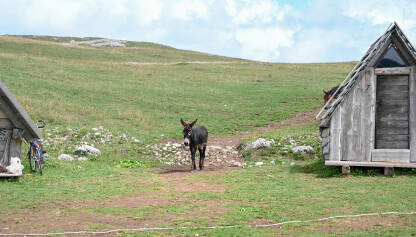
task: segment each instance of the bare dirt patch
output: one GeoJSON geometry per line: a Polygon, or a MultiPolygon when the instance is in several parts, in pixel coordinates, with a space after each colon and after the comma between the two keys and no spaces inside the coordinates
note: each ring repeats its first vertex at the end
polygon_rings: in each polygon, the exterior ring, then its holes
{"type": "MultiPolygon", "coordinates": [[[[138,227],[187,225],[179,221],[189,219],[202,218],[208,220],[210,224],[214,224],[219,215],[228,212],[227,206],[233,202],[220,200],[208,200],[194,199],[191,195],[201,192],[223,192],[227,189],[227,185],[208,184],[194,181],[195,177],[203,174],[222,175],[235,169],[228,169],[212,170],[208,169],[202,172],[169,172],[165,173],[161,170],[160,175],[156,180],[162,184],[159,190],[146,193],[128,194],[118,195],[104,200],[94,201],[80,201],[61,203],[50,203],[34,210],[28,209],[22,212],[9,215],[0,219],[0,233],[28,232],[35,233],[44,233],[54,231],[104,230],[120,228],[131,228],[138,227]]],[[[149,185],[146,181],[143,185],[149,185]]]]}
{"type": "Polygon", "coordinates": [[[312,232],[336,233],[343,232],[355,231],[359,231],[377,230],[382,231],[387,230],[393,227],[399,227],[410,226],[412,223],[408,217],[407,218],[398,216],[384,216],[370,216],[355,218],[336,219],[329,221],[319,222],[319,224],[311,228],[312,232]]]}

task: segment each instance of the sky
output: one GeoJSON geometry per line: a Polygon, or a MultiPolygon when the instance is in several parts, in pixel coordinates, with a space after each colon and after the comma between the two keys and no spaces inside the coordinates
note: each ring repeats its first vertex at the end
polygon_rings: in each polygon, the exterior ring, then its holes
{"type": "Polygon", "coordinates": [[[416,1],[408,0],[385,1],[381,0],[291,0],[140,0],[0,0],[0,34],[21,35],[52,35],[57,36],[100,37],[136,41],[144,41],[165,44],[176,48],[192,50],[225,56],[270,62],[295,62],[299,63],[352,61],[359,60],[372,43],[385,31],[391,22],[396,21],[412,43],[416,41],[416,1]]]}

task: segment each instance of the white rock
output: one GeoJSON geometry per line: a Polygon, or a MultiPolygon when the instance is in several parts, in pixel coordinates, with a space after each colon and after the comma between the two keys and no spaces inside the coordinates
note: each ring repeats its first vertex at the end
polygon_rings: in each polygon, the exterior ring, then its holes
{"type": "Polygon", "coordinates": [[[91,146],[87,145],[85,145],[85,144],[81,146],[76,148],[75,151],[76,154],[90,154],[96,156],[100,155],[101,154],[100,150],[91,146]]]}
{"type": "Polygon", "coordinates": [[[251,149],[258,149],[264,147],[269,147],[275,144],[275,141],[273,139],[269,140],[267,140],[263,138],[258,138],[257,140],[251,143],[246,145],[244,149],[246,150],[251,149]]]}
{"type": "Polygon", "coordinates": [[[98,131],[98,128],[92,128],[93,131],[98,131]]]}
{"type": "Polygon", "coordinates": [[[273,161],[270,161],[270,164],[274,165],[275,164],[275,160],[271,160],[273,161]]]}
{"type": "Polygon", "coordinates": [[[142,142],[138,139],[134,138],[133,140],[135,143],[139,143],[142,142]]]}
{"type": "Polygon", "coordinates": [[[83,156],[84,157],[80,157],[79,156],[78,161],[88,161],[88,158],[83,156]]]}
{"type": "Polygon", "coordinates": [[[58,160],[69,161],[73,161],[74,159],[73,157],[67,154],[62,154],[58,156],[58,160]]]}
{"type": "Polygon", "coordinates": [[[297,147],[293,147],[292,150],[293,152],[298,153],[296,152],[305,153],[309,153],[314,151],[313,147],[309,146],[295,146],[297,147]]]}
{"type": "Polygon", "coordinates": [[[291,162],[290,165],[290,166],[294,166],[295,164],[295,162],[291,162]]]}
{"type": "Polygon", "coordinates": [[[261,162],[257,162],[256,161],[255,166],[261,166],[265,163],[261,162]]]}
{"type": "Polygon", "coordinates": [[[22,171],[24,168],[24,167],[21,163],[21,162],[20,158],[16,157],[12,157],[10,161],[10,165],[5,168],[11,173],[19,175],[22,175],[22,171]]]}

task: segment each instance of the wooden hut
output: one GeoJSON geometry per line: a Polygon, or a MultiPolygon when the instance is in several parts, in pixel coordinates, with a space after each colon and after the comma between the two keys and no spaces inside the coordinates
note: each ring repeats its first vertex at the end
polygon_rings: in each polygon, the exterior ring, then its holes
{"type": "Polygon", "coordinates": [[[349,172],[349,167],[354,166],[379,167],[385,167],[385,172],[392,172],[394,167],[401,167],[416,168],[416,52],[412,45],[397,24],[393,23],[382,36],[373,43],[370,48],[343,82],[344,87],[340,90],[339,95],[325,106],[326,111],[322,118],[319,126],[321,133],[323,149],[323,155],[326,165],[335,166],[342,166],[344,172],[349,172]]]}
{"type": "MultiPolygon", "coordinates": [[[[10,163],[11,157],[21,157],[21,151],[22,139],[29,141],[35,138],[41,139],[41,133],[37,126],[33,122],[29,116],[7,88],[4,83],[0,81],[0,166],[7,167],[10,163]]],[[[5,176],[13,176],[10,174],[0,173],[0,177],[5,176]]]]}

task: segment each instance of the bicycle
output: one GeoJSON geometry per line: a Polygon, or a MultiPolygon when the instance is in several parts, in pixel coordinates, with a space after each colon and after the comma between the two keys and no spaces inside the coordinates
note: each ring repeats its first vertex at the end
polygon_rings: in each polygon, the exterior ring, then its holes
{"type": "MultiPolygon", "coordinates": [[[[37,167],[38,168],[41,175],[43,175],[42,171],[45,163],[43,154],[47,152],[42,150],[42,146],[40,140],[35,138],[30,141],[30,146],[28,152],[28,156],[30,167],[32,171],[32,172],[36,172],[37,167]]],[[[38,128],[43,128],[47,125],[46,124],[42,119],[37,122],[41,124],[42,125],[38,125],[38,128]]]]}

